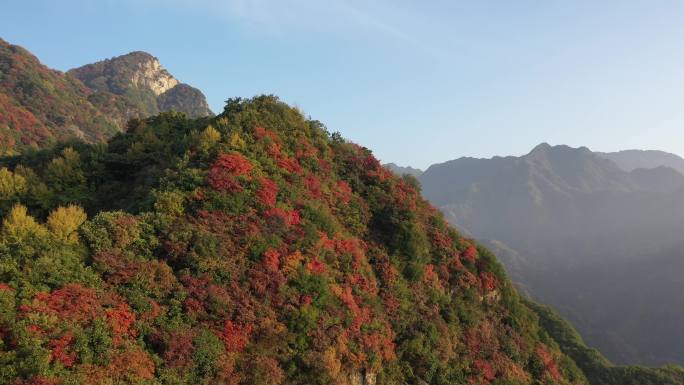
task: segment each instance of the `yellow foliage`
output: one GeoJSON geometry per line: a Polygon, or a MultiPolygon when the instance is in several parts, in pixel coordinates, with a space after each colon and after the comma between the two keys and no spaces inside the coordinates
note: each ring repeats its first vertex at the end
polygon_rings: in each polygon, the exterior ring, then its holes
{"type": "Polygon", "coordinates": [[[296,274],[297,270],[302,264],[302,262],[305,258],[303,254],[298,250],[293,253],[289,255],[284,258],[283,263],[282,270],[285,276],[290,276],[296,274]]]}
{"type": "Polygon", "coordinates": [[[47,166],[47,173],[52,180],[65,183],[70,182],[83,182],[85,178],[80,170],[80,156],[78,152],[69,147],[62,150],[62,156],[53,159],[47,166]]]}
{"type": "Polygon", "coordinates": [[[156,196],[156,201],[154,204],[155,211],[174,216],[179,216],[183,214],[184,210],[184,201],[185,199],[183,194],[177,191],[165,191],[167,192],[157,193],[156,196]]]}
{"type": "Polygon", "coordinates": [[[31,235],[43,236],[47,234],[47,230],[41,225],[34,220],[34,218],[27,214],[27,209],[24,205],[16,204],[3,221],[2,230],[0,234],[3,241],[12,244],[20,243],[27,239],[31,235]]]}
{"type": "Polygon", "coordinates": [[[229,143],[231,148],[236,149],[241,149],[245,147],[245,142],[242,138],[239,133],[235,132],[231,135],[229,143]]]}
{"type": "Polygon", "coordinates": [[[337,353],[335,348],[331,346],[324,352],[323,357],[323,364],[326,370],[328,375],[332,378],[337,378],[340,372],[341,368],[341,362],[337,356],[337,353]]]}
{"type": "Polygon", "coordinates": [[[76,205],[70,205],[66,207],[59,207],[50,213],[47,220],[47,225],[50,231],[60,240],[70,243],[77,243],[78,241],[77,229],[83,224],[87,218],[87,216],[82,208],[76,205]]]}
{"type": "Polygon", "coordinates": [[[19,195],[25,194],[27,192],[28,188],[26,180],[24,177],[9,170],[3,167],[4,168],[0,168],[0,200],[6,199],[10,199],[19,195]]]}
{"type": "Polygon", "coordinates": [[[216,129],[213,126],[209,125],[201,132],[200,137],[200,142],[202,145],[206,145],[210,146],[220,141],[221,137],[221,133],[216,129]]]}

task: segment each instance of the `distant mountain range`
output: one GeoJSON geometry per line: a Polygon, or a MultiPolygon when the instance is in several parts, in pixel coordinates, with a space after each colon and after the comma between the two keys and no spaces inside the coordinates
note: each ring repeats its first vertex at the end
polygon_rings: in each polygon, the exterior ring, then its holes
{"type": "Polygon", "coordinates": [[[466,233],[483,241],[501,258],[513,279],[534,297],[557,308],[574,323],[590,345],[596,346],[615,362],[658,364],[684,361],[684,330],[680,328],[684,315],[684,277],[684,245],[681,240],[684,233],[684,176],[677,170],[684,162],[679,156],[658,151],[626,151],[615,153],[595,153],[585,147],[579,148],[541,144],[522,157],[495,157],[491,159],[462,158],[431,166],[418,177],[425,197],[442,210],[449,221],[466,233]]]}
{"type": "Polygon", "coordinates": [[[180,82],[164,69],[156,58],[144,52],[135,52],[71,70],[65,73],[48,68],[27,50],[0,39],[0,155],[16,154],[22,148],[37,148],[49,145],[60,139],[76,137],[92,142],[101,141],[124,129],[128,119],[147,117],[163,111],[180,111],[192,117],[212,115],[204,96],[200,91],[180,82]]]}
{"type": "Polygon", "coordinates": [[[674,169],[681,173],[684,173],[684,159],[675,154],[654,150],[624,150],[624,151],[605,153],[601,152],[596,152],[597,155],[613,161],[621,168],[626,171],[631,171],[640,168],[654,168],[664,166],[674,169]]]}
{"type": "Polygon", "coordinates": [[[403,167],[398,165],[394,163],[387,163],[389,164],[384,164],[384,166],[391,170],[391,171],[397,175],[411,175],[415,177],[419,177],[423,172],[423,170],[418,169],[410,167],[403,167]]]}

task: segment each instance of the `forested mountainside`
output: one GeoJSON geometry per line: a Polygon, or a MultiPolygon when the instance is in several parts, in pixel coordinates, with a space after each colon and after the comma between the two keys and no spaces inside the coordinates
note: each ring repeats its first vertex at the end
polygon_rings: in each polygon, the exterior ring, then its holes
{"type": "Polygon", "coordinates": [[[76,76],[49,69],[27,50],[0,39],[0,156],[16,154],[25,149],[50,146],[60,140],[74,137],[89,142],[100,142],[123,130],[129,118],[139,118],[170,110],[184,112],[191,116],[202,116],[211,114],[203,94],[190,86],[180,83],[161,67],[157,59],[146,53],[137,52],[106,62],[84,67],[69,72],[84,78],[88,85],[83,84],[76,76]],[[158,82],[174,86],[150,100],[149,96],[160,90],[158,82]]]}
{"type": "Polygon", "coordinates": [[[536,299],[552,305],[573,323],[589,343],[617,363],[638,363],[652,365],[684,362],[684,332],[679,325],[684,313],[680,294],[684,288],[684,281],[677,275],[682,259],[681,235],[684,231],[684,176],[671,168],[661,166],[653,169],[638,168],[628,172],[588,149],[542,144],[525,156],[484,159],[463,158],[430,167],[419,178],[425,197],[442,210],[446,218],[466,233],[494,247],[514,280],[536,299]]]}
{"type": "Polygon", "coordinates": [[[220,116],[193,120],[174,112],[131,122],[127,133],[117,135],[106,144],[68,143],[49,150],[4,159],[0,171],[2,226],[0,233],[0,384],[187,384],[210,383],[249,384],[587,384],[584,375],[540,326],[536,315],[523,302],[490,252],[451,229],[439,212],[422,199],[414,180],[395,177],[366,149],[346,141],[271,96],[230,100],[220,116]]]}
{"type": "Polygon", "coordinates": [[[615,366],[597,350],[587,347],[583,340],[570,323],[561,317],[549,307],[527,301],[526,303],[539,316],[540,322],[545,331],[559,343],[561,350],[575,361],[579,368],[585,372],[592,385],[679,385],[684,383],[684,369],[679,366],[671,365],[660,368],[652,368],[641,366],[615,366]]]}
{"type": "MultiPolygon", "coordinates": [[[[80,137],[88,141],[100,141],[118,131],[118,126],[112,117],[90,102],[87,97],[89,91],[81,82],[74,78],[48,68],[40,63],[37,58],[24,49],[6,42],[0,38],[0,155],[11,154],[22,148],[31,147],[35,148],[49,145],[61,138],[72,137],[80,137]]],[[[111,106],[116,112],[118,99],[112,97],[111,106]]]]}

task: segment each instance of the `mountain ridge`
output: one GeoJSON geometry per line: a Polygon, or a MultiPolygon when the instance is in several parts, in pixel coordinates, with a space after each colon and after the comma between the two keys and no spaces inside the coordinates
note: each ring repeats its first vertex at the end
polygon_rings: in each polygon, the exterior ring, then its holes
{"type": "Polygon", "coordinates": [[[211,115],[204,96],[199,90],[179,82],[150,54],[138,50],[127,57],[131,63],[118,62],[117,66],[106,66],[112,59],[65,72],[50,69],[28,50],[0,39],[0,155],[12,155],[28,149],[36,149],[52,145],[58,141],[70,138],[80,138],[90,142],[102,142],[116,133],[124,130],[129,119],[151,116],[161,111],[174,110],[184,112],[193,117],[211,115]],[[77,76],[82,76],[90,85],[85,85],[77,76]],[[122,75],[122,71],[132,76],[127,79],[122,75]],[[110,72],[104,73],[97,70],[106,68],[110,72]],[[136,70],[139,63],[145,71],[136,70]]]}
{"type": "MultiPolygon", "coordinates": [[[[587,340],[616,362],[658,364],[680,361],[683,353],[678,342],[684,338],[672,323],[677,317],[658,319],[642,313],[631,324],[629,300],[621,299],[614,287],[630,288],[629,282],[618,277],[625,264],[625,276],[635,276],[637,265],[649,272],[667,268],[667,264],[648,264],[649,259],[678,241],[684,228],[684,195],[682,174],[668,167],[625,171],[613,161],[593,153],[586,148],[541,145],[522,157],[496,157],[489,159],[462,158],[429,167],[419,178],[425,197],[442,210],[451,223],[476,238],[502,242],[501,252],[508,254],[503,260],[512,264],[509,272],[515,282],[521,282],[536,299],[554,306],[573,322],[587,340]],[[647,342],[648,332],[666,336],[658,347],[647,342]],[[574,282],[588,279],[592,283],[574,288],[574,282]],[[654,332],[649,325],[661,321],[660,329],[654,332]],[[611,318],[602,314],[606,306],[611,306],[611,318]],[[610,328],[617,330],[611,334],[604,332],[610,328]]],[[[660,294],[642,298],[640,302],[660,305],[661,309],[654,309],[654,314],[679,307],[676,297],[667,294],[684,289],[678,280],[670,280],[658,284],[660,294]]]]}

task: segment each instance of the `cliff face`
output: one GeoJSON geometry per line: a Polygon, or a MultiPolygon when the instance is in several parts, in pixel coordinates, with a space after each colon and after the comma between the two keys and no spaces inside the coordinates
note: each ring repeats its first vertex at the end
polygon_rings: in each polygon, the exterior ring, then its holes
{"type": "Polygon", "coordinates": [[[82,81],[85,85],[99,93],[111,93],[119,95],[136,108],[128,111],[126,118],[149,116],[160,112],[173,110],[185,113],[192,117],[212,115],[204,96],[200,91],[179,81],[164,68],[157,58],[145,52],[137,51],[128,54],[116,57],[70,70],[69,73],[82,81]]]}
{"type": "Polygon", "coordinates": [[[147,58],[138,63],[132,75],[131,80],[132,84],[139,88],[149,88],[155,95],[159,96],[179,84],[179,81],[172,76],[168,71],[161,66],[161,64],[157,58],[152,57],[148,54],[142,52],[138,53],[134,53],[131,55],[141,55],[147,58]]]}

